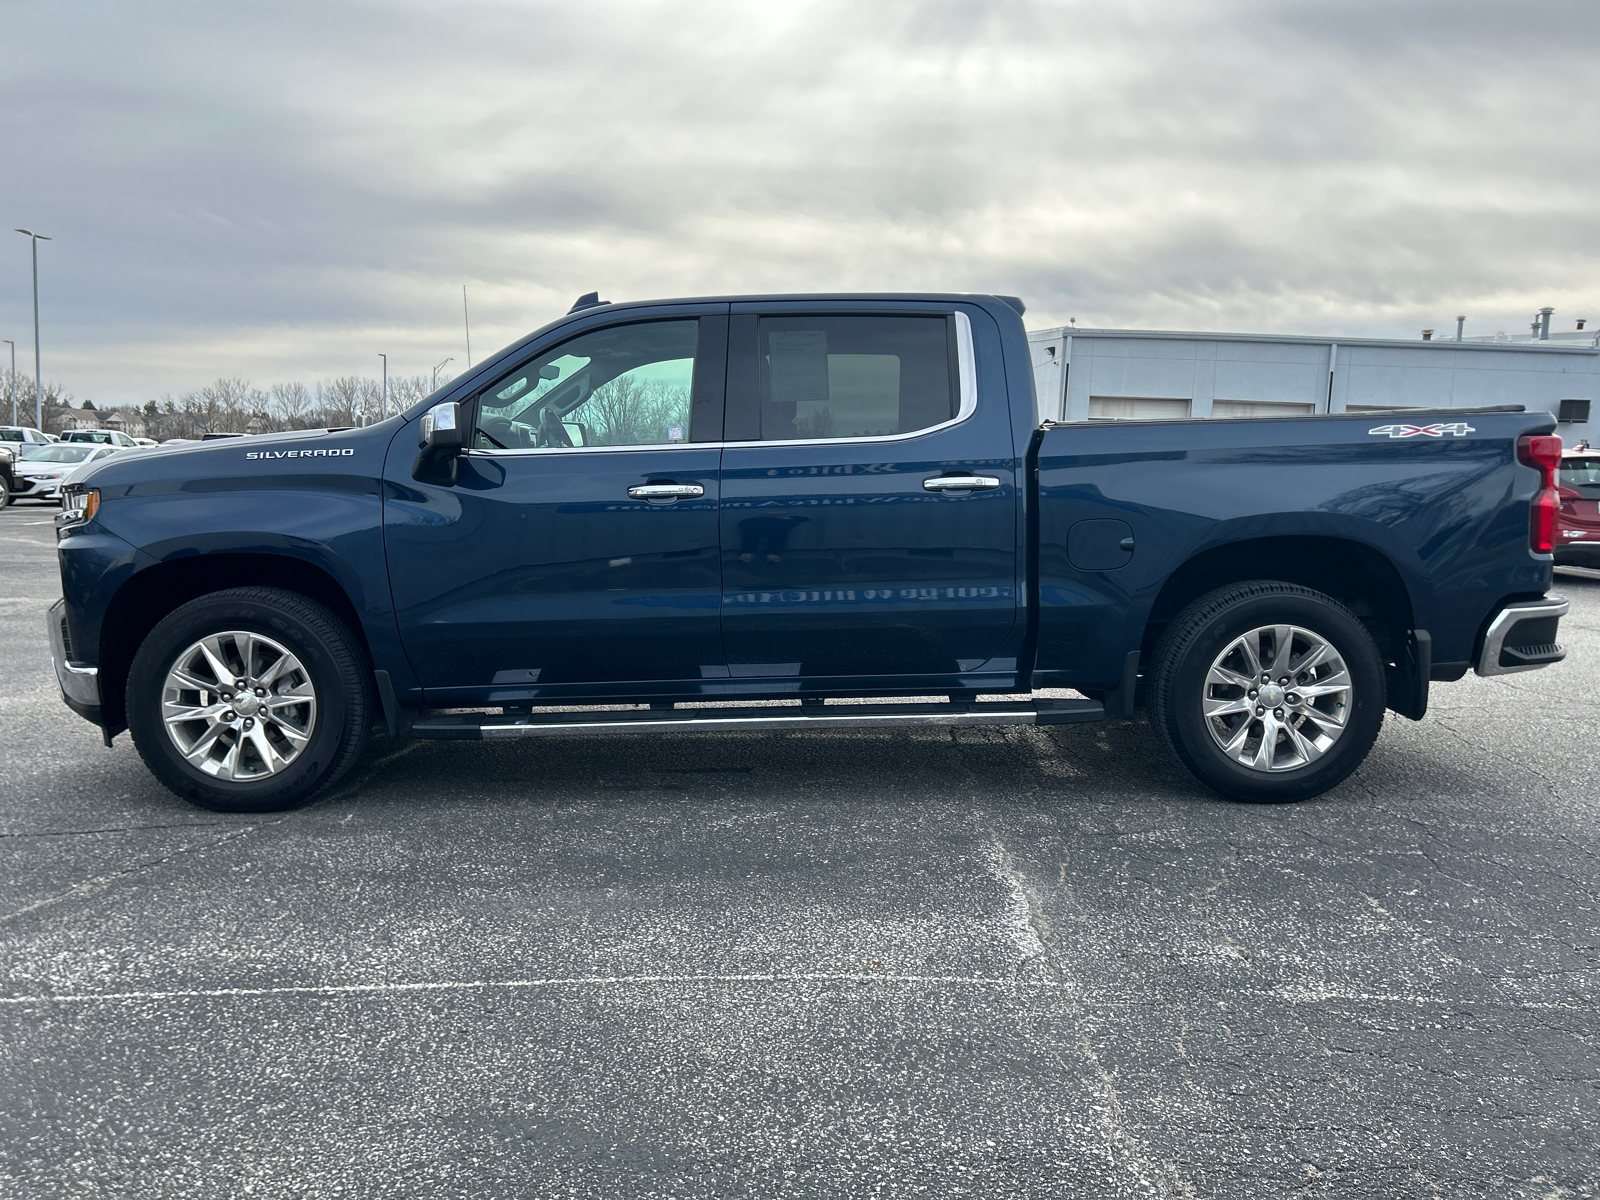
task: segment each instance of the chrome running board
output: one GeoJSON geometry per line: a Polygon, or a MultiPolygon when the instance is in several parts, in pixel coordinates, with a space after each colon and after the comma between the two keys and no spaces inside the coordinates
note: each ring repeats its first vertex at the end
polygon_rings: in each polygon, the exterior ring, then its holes
{"type": "Polygon", "coordinates": [[[1106,716],[1101,702],[1087,699],[1042,699],[1031,701],[950,703],[765,706],[677,709],[670,712],[652,709],[613,711],[539,711],[500,715],[484,713],[441,714],[418,717],[411,726],[412,735],[425,738],[479,740],[531,737],[692,732],[759,732],[785,730],[959,726],[1053,725],[1095,721],[1106,716]]]}

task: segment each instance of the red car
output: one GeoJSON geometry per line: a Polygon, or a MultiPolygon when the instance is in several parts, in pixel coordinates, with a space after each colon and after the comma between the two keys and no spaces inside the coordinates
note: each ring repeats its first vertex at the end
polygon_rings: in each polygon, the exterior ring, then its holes
{"type": "Polygon", "coordinates": [[[1556,564],[1600,569],[1600,450],[1583,448],[1564,451],[1560,465],[1558,483],[1559,508],[1557,513],[1554,558],[1556,564]]]}

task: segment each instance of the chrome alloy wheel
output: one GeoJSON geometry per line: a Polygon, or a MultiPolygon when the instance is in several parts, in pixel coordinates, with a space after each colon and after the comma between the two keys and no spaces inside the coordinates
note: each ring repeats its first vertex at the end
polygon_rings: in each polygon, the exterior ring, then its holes
{"type": "Polygon", "coordinates": [[[309,674],[296,656],[278,642],[254,632],[230,631],[203,637],[178,655],[166,677],[162,701],[163,724],[180,753],[194,767],[218,779],[243,781],[276,775],[295,761],[309,742],[317,716],[317,699],[309,674]]]}
{"type": "Polygon", "coordinates": [[[1204,721],[1214,741],[1229,758],[1255,771],[1280,772],[1304,766],[1323,756],[1343,733],[1352,710],[1352,683],[1344,661],[1328,641],[1310,630],[1290,624],[1256,628],[1232,641],[1214,661],[1206,675],[1202,700],[1204,721]]]}

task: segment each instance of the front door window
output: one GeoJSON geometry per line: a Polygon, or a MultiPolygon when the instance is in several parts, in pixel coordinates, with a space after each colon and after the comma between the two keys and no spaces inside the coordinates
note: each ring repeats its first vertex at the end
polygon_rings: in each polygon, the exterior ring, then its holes
{"type": "Polygon", "coordinates": [[[692,394],[699,322],[692,320],[641,323],[603,329],[584,334],[531,361],[490,387],[480,399],[474,446],[480,449],[520,449],[660,446],[691,442],[692,394]]]}

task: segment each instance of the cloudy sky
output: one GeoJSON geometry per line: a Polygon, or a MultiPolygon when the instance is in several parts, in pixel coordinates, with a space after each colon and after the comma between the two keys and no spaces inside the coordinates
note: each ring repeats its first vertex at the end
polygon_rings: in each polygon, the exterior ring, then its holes
{"type": "MultiPolygon", "coordinates": [[[[1032,323],[1414,337],[1466,313],[1469,333],[1523,330],[1539,305],[1556,306],[1555,328],[1600,321],[1600,29],[1591,0],[1520,3],[1342,0],[791,2],[476,2],[74,3],[13,0],[0,6],[0,216],[56,237],[40,247],[45,376],[103,404],[180,393],[223,374],[268,383],[343,373],[418,372],[449,356],[464,366],[460,287],[469,287],[475,359],[544,323],[593,288],[609,299],[777,290],[965,290],[1022,294],[1032,323]]],[[[19,370],[32,368],[27,238],[7,232],[0,244],[0,337],[17,339],[19,370]]]]}

